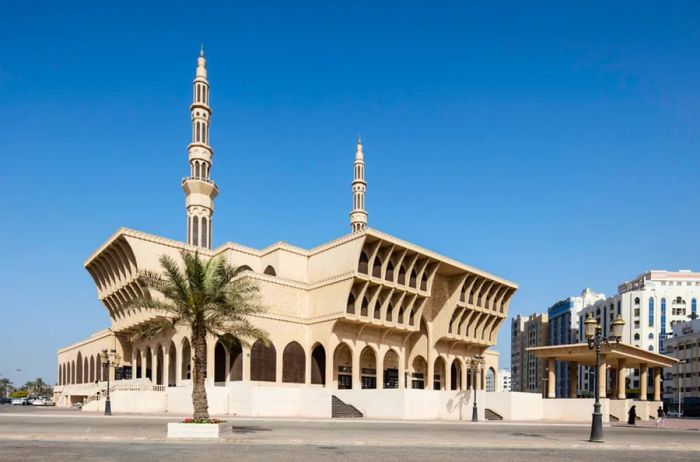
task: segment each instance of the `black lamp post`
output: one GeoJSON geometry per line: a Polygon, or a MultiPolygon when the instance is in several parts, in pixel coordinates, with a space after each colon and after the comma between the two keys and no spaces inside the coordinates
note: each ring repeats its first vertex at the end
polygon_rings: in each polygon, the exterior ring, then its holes
{"type": "Polygon", "coordinates": [[[474,375],[472,386],[473,385],[474,398],[472,414],[472,422],[478,422],[477,394],[477,388],[476,383],[478,371],[480,366],[484,359],[484,357],[480,355],[475,355],[472,360],[472,364],[476,364],[476,369],[477,374],[474,375]]]}
{"type": "Polygon", "coordinates": [[[115,349],[109,350],[103,349],[100,355],[102,363],[106,370],[107,376],[107,385],[105,407],[104,415],[108,416],[112,415],[111,411],[110,390],[110,369],[118,367],[119,365],[120,356],[117,354],[115,349]]]}
{"type": "Polygon", "coordinates": [[[596,369],[594,391],[595,396],[594,409],[592,416],[592,420],[591,433],[589,441],[600,443],[604,442],[603,437],[603,431],[599,387],[599,383],[601,379],[605,380],[605,377],[601,377],[599,373],[600,369],[600,360],[601,346],[604,344],[613,347],[612,341],[619,343],[621,339],[625,322],[619,314],[611,324],[613,335],[607,338],[602,337],[602,328],[589,313],[584,323],[584,332],[590,350],[595,348],[596,354],[595,367],[596,369]]]}

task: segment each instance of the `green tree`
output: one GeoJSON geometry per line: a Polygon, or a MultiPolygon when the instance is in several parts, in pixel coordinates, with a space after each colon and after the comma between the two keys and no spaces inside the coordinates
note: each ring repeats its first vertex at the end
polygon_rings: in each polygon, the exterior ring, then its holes
{"type": "Polygon", "coordinates": [[[182,251],[182,266],[168,256],[160,256],[161,273],[145,271],[140,274],[140,282],[150,290],[147,296],[134,299],[128,304],[128,308],[139,308],[153,311],[154,317],[137,327],[131,339],[135,340],[152,337],[164,331],[171,331],[177,326],[188,326],[191,332],[194,357],[192,401],[195,419],[209,419],[205,380],[207,367],[206,340],[207,333],[213,334],[229,347],[236,343],[249,345],[249,340],[262,340],[267,342],[267,333],[250,324],[249,316],[261,313],[265,309],[260,300],[258,287],[250,278],[241,275],[241,270],[228,264],[221,258],[204,260],[198,255],[182,251]]]}
{"type": "Polygon", "coordinates": [[[27,391],[30,395],[35,396],[47,396],[52,394],[52,388],[48,384],[44,382],[42,378],[37,378],[36,380],[27,382],[24,386],[23,389],[27,391]]]}
{"type": "Polygon", "coordinates": [[[9,395],[14,389],[12,381],[6,378],[0,378],[0,396],[8,397],[9,395]]]}
{"type": "Polygon", "coordinates": [[[28,397],[28,392],[24,390],[17,390],[13,392],[12,392],[10,396],[12,398],[24,398],[28,397]]]}

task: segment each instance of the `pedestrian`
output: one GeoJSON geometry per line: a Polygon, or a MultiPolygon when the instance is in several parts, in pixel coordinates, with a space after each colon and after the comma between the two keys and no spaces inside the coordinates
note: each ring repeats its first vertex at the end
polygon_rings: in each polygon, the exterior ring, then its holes
{"type": "Polygon", "coordinates": [[[628,422],[626,422],[630,425],[635,425],[636,423],[636,405],[633,405],[628,412],[628,422]]]}
{"type": "Polygon", "coordinates": [[[657,415],[656,426],[659,427],[663,427],[665,422],[666,415],[662,406],[659,406],[657,410],[657,415]]]}

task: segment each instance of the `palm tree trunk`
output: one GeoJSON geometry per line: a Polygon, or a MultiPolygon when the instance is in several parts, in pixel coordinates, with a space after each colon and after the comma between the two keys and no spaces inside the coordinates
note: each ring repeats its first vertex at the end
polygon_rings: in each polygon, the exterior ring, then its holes
{"type": "Polygon", "coordinates": [[[207,356],[206,333],[205,329],[193,329],[194,361],[193,387],[192,400],[194,413],[192,418],[197,419],[209,419],[208,408],[208,404],[205,385],[205,381],[207,366],[207,356]]]}

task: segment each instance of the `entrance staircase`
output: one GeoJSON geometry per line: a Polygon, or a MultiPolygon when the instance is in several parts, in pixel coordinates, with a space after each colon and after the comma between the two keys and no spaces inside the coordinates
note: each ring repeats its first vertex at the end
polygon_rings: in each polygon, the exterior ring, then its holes
{"type": "Polygon", "coordinates": [[[490,409],[486,408],[485,411],[485,419],[488,420],[503,420],[503,417],[490,409]]]}
{"type": "Polygon", "coordinates": [[[362,418],[363,414],[359,410],[353,406],[345,403],[336,396],[332,394],[332,418],[362,418]]]}

